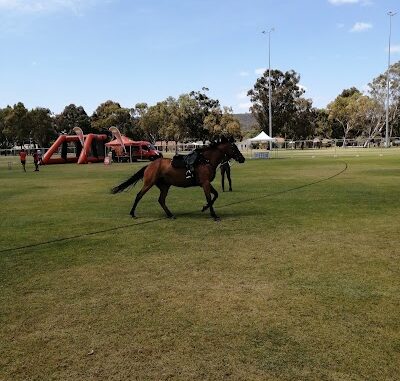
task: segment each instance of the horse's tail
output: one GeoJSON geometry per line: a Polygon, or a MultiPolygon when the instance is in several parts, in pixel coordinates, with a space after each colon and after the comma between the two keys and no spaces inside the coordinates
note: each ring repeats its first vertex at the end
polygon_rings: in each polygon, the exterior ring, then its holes
{"type": "Polygon", "coordinates": [[[114,194],[122,192],[124,190],[130,186],[134,186],[139,180],[143,179],[145,170],[146,170],[147,166],[143,167],[137,172],[132,176],[122,183],[115,187],[111,189],[111,193],[114,194]]]}

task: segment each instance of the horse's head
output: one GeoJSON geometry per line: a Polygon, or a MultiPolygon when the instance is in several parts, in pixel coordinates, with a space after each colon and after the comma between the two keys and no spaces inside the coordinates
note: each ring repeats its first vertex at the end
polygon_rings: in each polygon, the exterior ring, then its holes
{"type": "Polygon", "coordinates": [[[234,142],[235,141],[222,141],[219,145],[219,149],[225,154],[228,159],[232,158],[240,163],[246,162],[245,161],[245,159],[234,142]]]}

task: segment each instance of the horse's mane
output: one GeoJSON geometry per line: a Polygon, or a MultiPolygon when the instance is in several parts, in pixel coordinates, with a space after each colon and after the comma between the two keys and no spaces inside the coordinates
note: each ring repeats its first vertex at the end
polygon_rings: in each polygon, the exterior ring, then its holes
{"type": "Polygon", "coordinates": [[[197,148],[196,151],[200,152],[204,152],[209,150],[217,148],[220,144],[231,142],[229,139],[225,138],[221,138],[221,139],[214,141],[211,142],[207,145],[200,148],[197,148]]]}

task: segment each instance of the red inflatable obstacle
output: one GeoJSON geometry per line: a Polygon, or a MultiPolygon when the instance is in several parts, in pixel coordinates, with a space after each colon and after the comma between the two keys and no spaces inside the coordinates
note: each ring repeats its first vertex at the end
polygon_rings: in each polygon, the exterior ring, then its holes
{"type": "Polygon", "coordinates": [[[44,164],[55,164],[75,162],[79,164],[83,164],[95,162],[104,162],[105,150],[104,145],[108,135],[102,134],[101,135],[95,134],[83,135],[84,140],[83,147],[79,136],[61,135],[58,138],[43,157],[42,162],[44,164]],[[68,157],[68,147],[71,143],[75,144],[75,156],[68,157]],[[61,150],[60,157],[52,158],[53,154],[59,151],[61,146],[61,150]]]}

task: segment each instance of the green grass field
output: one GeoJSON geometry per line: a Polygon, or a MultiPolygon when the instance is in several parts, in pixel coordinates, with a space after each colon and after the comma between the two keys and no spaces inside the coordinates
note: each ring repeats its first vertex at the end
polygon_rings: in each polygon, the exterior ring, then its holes
{"type": "MultiPolygon", "coordinates": [[[[400,348],[400,316],[399,225],[400,155],[370,156],[361,157],[312,157],[249,161],[232,167],[234,193],[221,193],[214,207],[222,220],[218,223],[200,212],[205,200],[201,189],[171,189],[167,202],[177,220],[167,220],[157,202],[158,189],[151,190],[142,200],[137,210],[138,219],[130,219],[128,213],[138,188],[119,195],[109,195],[109,189],[139,169],[144,163],[126,164],[56,165],[43,167],[36,174],[31,163],[26,174],[22,172],[15,158],[9,171],[6,158],[0,161],[1,230],[0,235],[0,380],[361,380],[399,380],[400,348]]],[[[214,184],[221,190],[218,176],[214,184]]]]}

